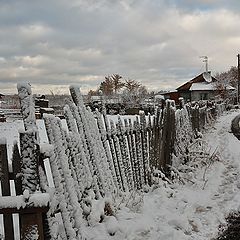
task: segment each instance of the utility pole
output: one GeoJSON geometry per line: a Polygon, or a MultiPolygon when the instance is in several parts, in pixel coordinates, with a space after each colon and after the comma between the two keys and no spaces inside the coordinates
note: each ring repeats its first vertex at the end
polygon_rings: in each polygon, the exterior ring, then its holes
{"type": "Polygon", "coordinates": [[[237,91],[238,89],[237,94],[237,101],[239,105],[240,97],[240,54],[237,55],[238,61],[238,87],[237,91]]]}

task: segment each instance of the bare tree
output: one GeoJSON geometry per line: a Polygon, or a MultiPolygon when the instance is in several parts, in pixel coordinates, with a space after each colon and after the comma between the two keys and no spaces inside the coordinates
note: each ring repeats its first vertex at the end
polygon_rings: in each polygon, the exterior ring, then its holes
{"type": "Polygon", "coordinates": [[[214,77],[215,77],[217,81],[214,82],[216,88],[223,99],[231,97],[234,97],[235,91],[230,91],[228,90],[232,87],[237,88],[237,68],[235,67],[231,67],[228,71],[219,73],[216,73],[214,77]]]}
{"type": "Polygon", "coordinates": [[[114,74],[111,76],[114,92],[116,95],[117,93],[120,89],[124,87],[125,84],[122,82],[122,76],[121,76],[118,74],[114,74]]]}
{"type": "Polygon", "coordinates": [[[146,87],[142,85],[142,84],[135,80],[129,79],[127,80],[125,80],[125,89],[123,92],[123,96],[124,102],[133,106],[135,106],[139,105],[144,98],[145,98],[148,93],[146,87]]]}
{"type": "Polygon", "coordinates": [[[122,76],[118,74],[114,74],[112,75],[106,76],[104,81],[100,84],[99,90],[101,90],[103,94],[108,96],[113,94],[113,93],[117,94],[121,88],[122,89],[124,87],[124,83],[122,81],[122,76]]]}
{"type": "Polygon", "coordinates": [[[99,90],[101,90],[103,94],[108,96],[113,94],[114,86],[113,87],[113,82],[111,78],[111,76],[107,76],[106,78],[105,76],[105,81],[101,82],[100,85],[99,90]]]}
{"type": "Polygon", "coordinates": [[[125,80],[125,87],[128,91],[132,93],[133,92],[138,89],[141,85],[140,83],[135,80],[129,79],[127,80],[125,80]]]}

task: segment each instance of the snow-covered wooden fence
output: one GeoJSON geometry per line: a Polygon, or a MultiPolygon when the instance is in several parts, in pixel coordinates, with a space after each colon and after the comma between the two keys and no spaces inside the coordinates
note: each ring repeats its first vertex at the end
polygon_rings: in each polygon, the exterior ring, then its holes
{"type": "Polygon", "coordinates": [[[114,201],[119,195],[136,190],[141,190],[144,186],[152,184],[153,178],[159,170],[170,176],[170,168],[174,161],[184,155],[188,150],[186,146],[190,143],[193,137],[197,137],[202,129],[214,120],[218,113],[224,110],[224,105],[204,106],[197,104],[193,106],[182,104],[182,109],[176,110],[174,101],[167,101],[165,108],[157,109],[154,116],[145,116],[143,111],[134,119],[121,119],[119,116],[117,121],[108,120],[104,106],[101,114],[97,109],[94,113],[84,105],[79,89],[75,87],[70,87],[72,101],[67,101],[64,111],[67,126],[62,125],[62,121],[53,115],[45,114],[44,118],[49,144],[40,146],[34,113],[34,106],[30,87],[26,85],[19,85],[18,89],[25,129],[20,132],[20,152],[17,144],[14,144],[13,155],[13,174],[9,174],[6,153],[6,143],[2,140],[0,146],[1,170],[3,174],[1,178],[3,195],[10,196],[9,179],[14,179],[17,197],[0,198],[0,213],[4,214],[5,238],[11,240],[13,235],[12,218],[12,213],[20,213],[20,228],[22,239],[86,239],[84,228],[89,225],[102,221],[105,215],[111,215],[114,210],[114,201]],[[54,184],[54,192],[49,185],[43,161],[49,161],[54,184]],[[60,221],[64,227],[60,232],[58,228],[60,221]],[[12,204],[7,204],[8,200],[12,204]]]}
{"type": "Polygon", "coordinates": [[[9,163],[7,155],[7,144],[6,140],[2,139],[0,145],[1,180],[2,196],[0,199],[0,214],[3,214],[4,230],[5,239],[11,240],[19,238],[26,240],[29,239],[44,239],[43,221],[45,215],[48,210],[49,194],[41,192],[39,181],[39,175],[38,171],[39,167],[39,148],[36,125],[34,111],[34,107],[30,87],[20,85],[18,89],[25,129],[20,132],[20,152],[17,143],[14,143],[12,161],[12,171],[10,172],[8,167],[9,163]],[[20,236],[16,236],[16,231],[14,231],[12,214],[17,214],[19,214],[20,236]],[[14,180],[15,192],[16,196],[12,196],[11,193],[14,189],[10,187],[10,181],[14,180]]]}

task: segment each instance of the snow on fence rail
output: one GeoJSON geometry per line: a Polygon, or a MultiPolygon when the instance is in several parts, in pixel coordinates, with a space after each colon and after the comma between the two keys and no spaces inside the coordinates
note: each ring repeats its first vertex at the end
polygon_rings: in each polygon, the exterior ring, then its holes
{"type": "MultiPolygon", "coordinates": [[[[0,204],[0,213],[4,214],[5,239],[13,239],[12,213],[20,213],[20,229],[22,239],[87,239],[84,228],[89,225],[101,222],[105,215],[112,215],[116,204],[115,200],[121,195],[136,190],[141,190],[145,186],[153,184],[154,179],[160,171],[167,176],[171,174],[171,165],[177,166],[178,161],[185,161],[184,157],[188,151],[188,147],[193,137],[198,137],[203,128],[210,123],[225,109],[224,104],[217,104],[210,106],[202,106],[197,103],[193,105],[182,105],[182,109],[176,110],[174,101],[167,101],[165,108],[157,109],[154,116],[145,116],[143,111],[133,120],[123,120],[119,117],[117,123],[108,119],[104,107],[102,113],[97,110],[93,112],[83,104],[82,95],[77,87],[70,87],[72,101],[68,101],[64,109],[67,126],[67,130],[63,127],[59,118],[49,114],[44,115],[45,126],[50,144],[39,146],[39,139],[34,114],[34,108],[32,99],[31,90],[28,85],[18,85],[25,130],[20,132],[20,154],[16,143],[13,150],[13,173],[9,173],[8,167],[5,141],[0,141],[0,163],[2,191],[2,196],[10,196],[9,179],[15,179],[16,197],[8,202],[15,203],[17,198],[26,199],[37,194],[42,199],[46,199],[46,195],[51,196],[49,201],[45,201],[45,205],[41,206],[24,200],[19,208],[0,204]],[[54,192],[48,185],[43,161],[49,160],[54,183],[54,192]],[[59,219],[61,219],[65,230],[58,232],[59,219]]],[[[2,197],[5,203],[8,197],[2,197]]]]}

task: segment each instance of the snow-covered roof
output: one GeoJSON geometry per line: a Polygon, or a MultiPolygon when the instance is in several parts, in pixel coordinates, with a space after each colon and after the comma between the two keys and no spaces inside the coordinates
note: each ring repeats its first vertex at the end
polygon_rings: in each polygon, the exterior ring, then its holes
{"type": "Polygon", "coordinates": [[[170,90],[172,91],[168,91],[164,93],[161,94],[163,95],[167,95],[173,93],[177,93],[179,91],[175,90],[170,90]]]}
{"type": "Polygon", "coordinates": [[[192,91],[198,91],[202,90],[200,91],[204,90],[211,91],[216,90],[215,86],[211,83],[203,82],[200,82],[196,83],[192,83],[192,85],[189,90],[192,91]]]}
{"type": "MultiPolygon", "coordinates": [[[[216,85],[215,87],[214,83],[210,82],[211,83],[205,82],[199,82],[197,83],[192,83],[192,85],[189,90],[192,91],[212,91],[216,90],[216,85]]],[[[227,87],[226,85],[226,90],[235,90],[235,88],[229,85],[227,87]]]]}
{"type": "Polygon", "coordinates": [[[160,94],[156,94],[158,95],[155,95],[155,99],[164,99],[164,96],[160,94]]]}

